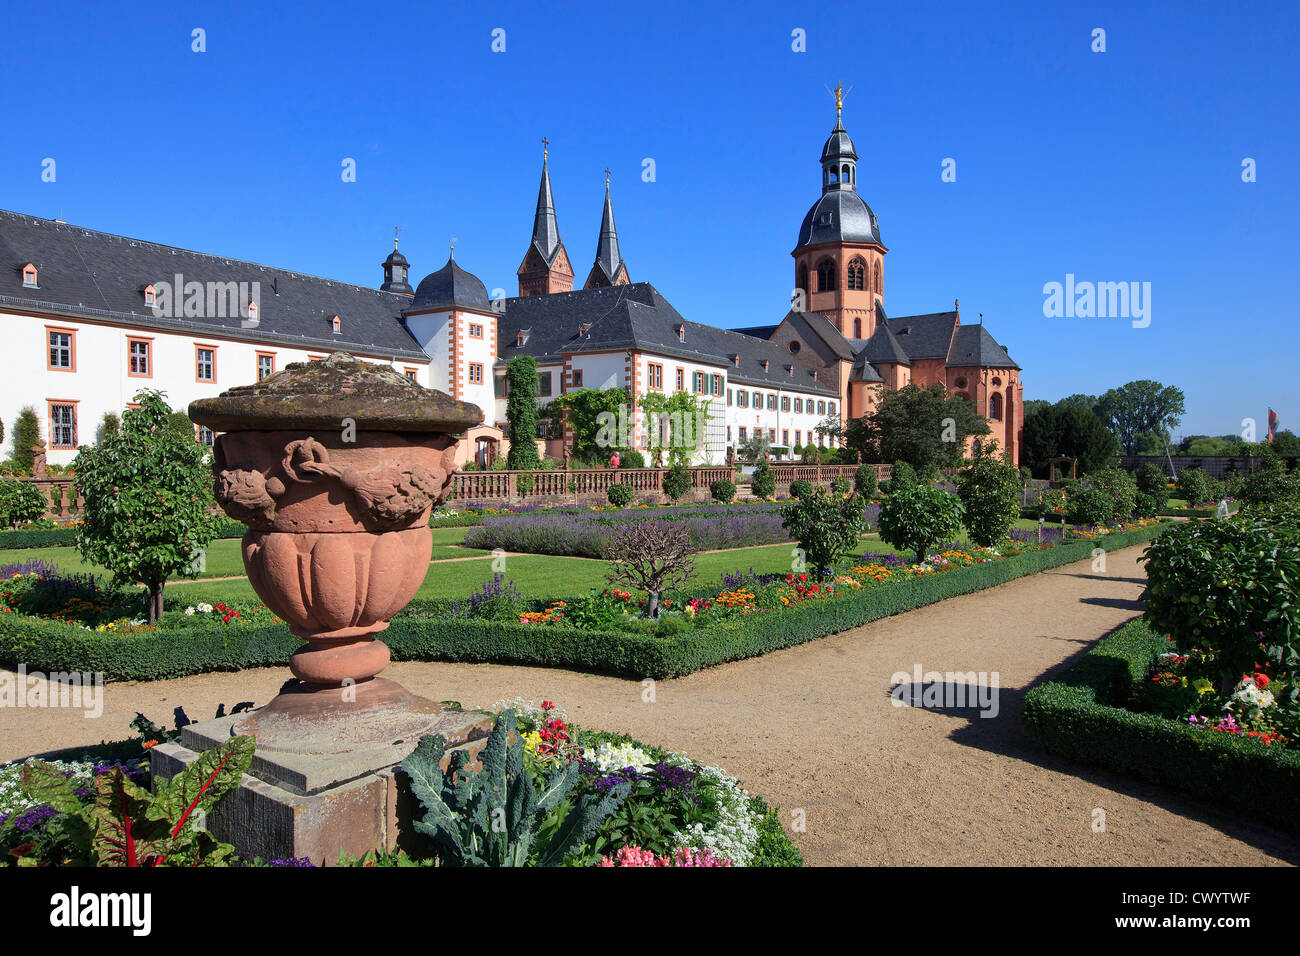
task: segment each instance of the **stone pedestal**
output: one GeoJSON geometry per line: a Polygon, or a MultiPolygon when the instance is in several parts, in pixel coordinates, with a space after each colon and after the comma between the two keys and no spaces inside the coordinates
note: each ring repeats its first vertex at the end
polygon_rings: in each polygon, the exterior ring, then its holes
{"type": "MultiPolygon", "coordinates": [[[[394,729],[403,734],[381,742],[372,733],[385,722],[382,706],[352,710],[358,719],[348,722],[341,713],[321,722],[315,715],[295,732],[296,750],[276,750],[259,742],[252,764],[238,788],[225,796],[211,812],[205,826],[217,838],[234,845],[241,858],[307,857],[316,865],[334,865],[340,853],[353,858],[380,847],[414,849],[424,838],[413,830],[412,821],[419,808],[396,766],[412,752],[423,734],[441,734],[447,741],[446,769],[452,750],[465,749],[477,755],[493,728],[493,715],[480,711],[467,711],[453,705],[432,705],[434,711],[417,720],[408,707],[393,707],[394,729]]],[[[178,741],[156,746],[150,752],[154,777],[168,780],[198,756],[254,723],[270,723],[283,733],[297,718],[268,708],[185,726],[178,741]]],[[[290,686],[275,701],[295,697],[290,686]]]]}

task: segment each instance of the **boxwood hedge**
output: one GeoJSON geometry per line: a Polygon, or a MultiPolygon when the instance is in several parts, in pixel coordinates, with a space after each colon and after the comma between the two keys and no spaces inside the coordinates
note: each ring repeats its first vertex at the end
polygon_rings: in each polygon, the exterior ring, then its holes
{"type": "Polygon", "coordinates": [[[1131,698],[1136,684],[1148,676],[1159,654],[1170,645],[1138,618],[1107,637],[1062,675],[1027,692],[1021,718],[1027,733],[1051,753],[1086,764],[1131,775],[1199,797],[1300,833],[1300,752],[1263,744],[1254,738],[1201,729],[1154,714],[1133,712],[1123,707],[1131,698]]]}
{"type": "MultiPolygon", "coordinates": [[[[24,529],[0,531],[0,550],[54,547],[70,547],[75,545],[76,527],[66,526],[46,529],[24,529]]],[[[216,538],[241,538],[247,529],[241,522],[227,521],[221,527],[216,538]]]]}
{"type": "MultiPolygon", "coordinates": [[[[680,676],[707,667],[800,644],[962,594],[975,592],[1030,574],[1088,558],[1094,546],[1112,550],[1150,540],[1163,526],[1152,526],[923,577],[909,579],[830,601],[799,604],[773,613],[737,618],[667,637],[450,618],[440,602],[421,602],[396,617],[382,636],[396,660],[487,662],[549,666],[642,679],[680,676]]],[[[0,616],[0,663],[48,672],[79,670],[102,672],[108,680],[158,680],[203,672],[285,664],[300,643],[284,625],[187,627],[182,630],[129,634],[93,633],[55,622],[12,614],[0,616]]]]}

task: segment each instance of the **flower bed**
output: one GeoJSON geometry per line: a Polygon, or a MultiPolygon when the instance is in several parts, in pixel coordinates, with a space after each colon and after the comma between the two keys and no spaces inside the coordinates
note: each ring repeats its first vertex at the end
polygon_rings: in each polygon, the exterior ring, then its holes
{"type": "MultiPolygon", "coordinates": [[[[640,743],[627,736],[578,728],[548,700],[537,707],[527,700],[501,701],[492,709],[513,711],[522,743],[522,771],[535,779],[575,764],[577,773],[568,801],[551,810],[538,829],[545,835],[526,863],[534,864],[567,813],[583,798],[597,798],[617,788],[622,797],[588,837],[577,843],[559,862],[566,866],[801,866],[803,860],[782,829],[776,812],[720,769],[699,764],[685,755],[640,743]]],[[[82,816],[41,802],[40,797],[19,783],[24,761],[0,767],[0,860],[10,865],[70,865],[115,862],[108,847],[77,840],[82,816]]],[[[146,747],[176,735],[139,718],[132,724],[143,736],[62,761],[43,762],[72,783],[74,797],[86,808],[95,805],[98,778],[121,771],[130,783],[147,789],[150,783],[146,747]]],[[[198,854],[167,861],[170,865],[211,863],[297,867],[321,865],[331,861],[299,859],[242,861],[227,854],[230,848],[200,845],[198,854]]],[[[439,844],[430,840],[415,856],[377,852],[344,865],[427,865],[435,862],[439,844]]],[[[99,811],[101,820],[110,820],[114,810],[105,804],[99,811]]]]}
{"type": "Polygon", "coordinates": [[[1300,833],[1300,752],[1260,732],[1243,734],[1235,716],[1230,725],[1221,714],[1213,719],[1170,717],[1151,708],[1170,691],[1202,696],[1193,677],[1190,688],[1182,687],[1182,679],[1195,673],[1197,661],[1167,658],[1169,642],[1137,619],[1098,643],[1079,663],[1051,681],[1029,690],[1021,716],[1027,733],[1051,753],[1094,766],[1129,774],[1188,793],[1300,833]],[[1148,707],[1145,713],[1132,707],[1148,707]]]}
{"type": "Polygon", "coordinates": [[[777,543],[789,540],[777,504],[708,508],[602,509],[583,512],[554,512],[520,516],[484,518],[483,524],[466,532],[465,544],[467,548],[565,556],[602,557],[608,544],[611,530],[616,524],[648,518],[676,522],[686,529],[695,548],[702,551],[777,543]]]}
{"type": "MultiPolygon", "coordinates": [[[[799,644],[949,598],[1090,557],[1095,546],[1109,551],[1150,540],[1165,526],[1148,524],[1087,540],[1021,550],[1005,549],[997,560],[975,561],[904,574],[881,556],[881,570],[841,574],[854,582],[834,581],[808,599],[779,602],[791,589],[773,586],[763,600],[776,599],[769,612],[755,613],[747,596],[733,594],[717,606],[718,593],[747,585],[741,574],[722,586],[675,597],[662,621],[645,621],[635,615],[635,605],[612,594],[566,600],[564,608],[553,608],[552,601],[527,607],[494,593],[491,613],[454,613],[450,602],[416,602],[394,618],[382,637],[396,660],[434,660],[531,664],[613,674],[637,679],[679,676],[710,666],[799,644]],[[521,624],[520,614],[550,609],[555,620],[521,624]],[[686,609],[692,599],[715,604],[695,621],[686,609]]],[[[100,671],[110,680],[155,680],[209,671],[284,664],[300,644],[282,623],[247,616],[228,622],[168,612],[188,622],[188,626],[127,634],[90,634],[80,627],[18,614],[0,614],[0,662],[46,671],[100,671]]]]}

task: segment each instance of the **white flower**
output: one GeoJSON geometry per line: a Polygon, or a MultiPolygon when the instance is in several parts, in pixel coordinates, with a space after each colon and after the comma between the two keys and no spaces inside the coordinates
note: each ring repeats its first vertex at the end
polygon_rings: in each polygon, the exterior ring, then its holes
{"type": "Polygon", "coordinates": [[[603,772],[615,771],[630,767],[639,771],[652,766],[655,761],[641,749],[629,744],[614,745],[602,740],[596,748],[583,748],[583,757],[603,772]]]}
{"type": "Polygon", "coordinates": [[[185,613],[186,616],[193,616],[195,612],[195,608],[192,606],[186,608],[185,613]]]}

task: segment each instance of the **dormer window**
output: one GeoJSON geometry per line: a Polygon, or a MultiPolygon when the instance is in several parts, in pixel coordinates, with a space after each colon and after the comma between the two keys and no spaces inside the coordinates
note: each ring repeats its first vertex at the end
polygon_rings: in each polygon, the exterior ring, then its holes
{"type": "Polygon", "coordinates": [[[256,302],[251,302],[247,304],[246,313],[248,319],[255,320],[258,318],[258,310],[256,302]]]}
{"type": "Polygon", "coordinates": [[[591,327],[589,323],[580,324],[578,335],[581,337],[587,335],[591,327]]]}
{"type": "Polygon", "coordinates": [[[684,324],[679,324],[674,327],[680,343],[685,341],[685,328],[684,324]]]}
{"type": "Polygon", "coordinates": [[[734,367],[739,367],[740,363],[740,353],[734,353],[729,357],[731,357],[732,363],[734,367]]]}
{"type": "Polygon", "coordinates": [[[156,293],[154,288],[152,285],[148,285],[143,289],[144,303],[149,306],[152,306],[156,304],[156,293]]]}
{"type": "Polygon", "coordinates": [[[33,263],[26,263],[22,269],[22,283],[25,288],[38,288],[37,279],[37,270],[33,263]]]}
{"type": "Polygon", "coordinates": [[[335,314],[331,319],[331,326],[333,334],[341,334],[341,317],[335,314]]]}
{"type": "Polygon", "coordinates": [[[522,329],[517,334],[516,343],[516,347],[522,348],[528,341],[531,329],[522,329]]]}
{"type": "Polygon", "coordinates": [[[769,370],[769,360],[764,358],[761,362],[762,368],[765,372],[769,370]]]}

